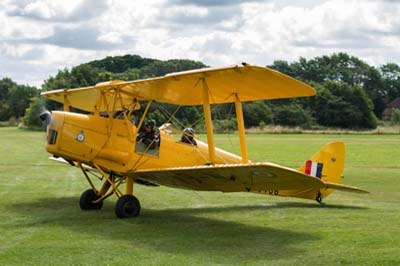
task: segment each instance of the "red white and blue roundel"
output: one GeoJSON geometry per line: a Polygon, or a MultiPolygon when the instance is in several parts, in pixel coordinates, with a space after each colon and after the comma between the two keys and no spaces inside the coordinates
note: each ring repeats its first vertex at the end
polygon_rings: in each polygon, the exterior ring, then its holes
{"type": "Polygon", "coordinates": [[[322,174],[323,164],[321,163],[309,160],[306,163],[305,173],[311,176],[318,177],[316,178],[321,178],[322,174]]]}

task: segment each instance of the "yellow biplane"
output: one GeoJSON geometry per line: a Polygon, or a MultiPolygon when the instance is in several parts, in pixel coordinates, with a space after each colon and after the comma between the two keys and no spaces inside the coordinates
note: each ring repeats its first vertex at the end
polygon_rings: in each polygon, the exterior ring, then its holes
{"type": "Polygon", "coordinates": [[[62,160],[81,169],[91,188],[83,192],[80,198],[80,207],[84,210],[100,209],[105,199],[114,193],[118,198],[115,207],[116,216],[122,218],[139,216],[140,203],[133,193],[134,183],[152,186],[166,185],[170,187],[203,191],[240,192],[249,192],[281,196],[288,196],[315,200],[319,202],[335,190],[358,192],[366,192],[358,188],[340,184],[344,169],[345,147],[341,141],[328,144],[312,157],[298,170],[292,169],[268,162],[253,162],[248,159],[242,106],[242,102],[251,101],[311,96],[315,95],[315,90],[309,86],[277,71],[262,67],[243,64],[228,67],[202,69],[168,74],[162,77],[131,81],[113,81],[101,83],[91,87],[58,90],[41,93],[45,97],[63,104],[65,111],[54,111],[43,115],[43,119],[48,120],[46,149],[57,160],[62,160]],[[144,142],[138,139],[142,132],[150,106],[154,101],[182,106],[203,106],[207,136],[207,143],[198,140],[189,132],[191,142],[184,142],[175,139],[168,122],[157,129],[157,144],[144,142]],[[242,156],[238,156],[215,147],[211,111],[211,105],[234,102],[242,156]],[[99,177],[102,181],[101,187],[95,188],[92,175],[99,177]],[[71,112],[77,109],[81,112],[71,112]]]}

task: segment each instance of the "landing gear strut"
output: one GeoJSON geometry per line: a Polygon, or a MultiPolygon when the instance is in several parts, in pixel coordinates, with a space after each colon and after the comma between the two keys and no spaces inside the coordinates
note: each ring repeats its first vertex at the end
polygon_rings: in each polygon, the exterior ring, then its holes
{"type": "Polygon", "coordinates": [[[104,180],[103,185],[98,192],[90,178],[86,169],[80,164],[79,165],[84,175],[92,188],[83,192],[80,198],[80,208],[83,210],[90,210],[101,209],[105,199],[113,194],[118,197],[115,207],[115,213],[118,218],[125,218],[136,217],[139,215],[141,207],[138,199],[133,194],[134,178],[127,176],[120,176],[112,173],[108,174],[103,171],[100,167],[95,164],[94,165],[97,170],[101,175],[101,177],[97,176],[100,180],[104,180]],[[119,186],[125,182],[125,193],[121,192],[119,186]]]}
{"type": "Polygon", "coordinates": [[[321,205],[323,205],[322,198],[322,196],[320,192],[318,191],[316,198],[316,201],[321,205]]]}

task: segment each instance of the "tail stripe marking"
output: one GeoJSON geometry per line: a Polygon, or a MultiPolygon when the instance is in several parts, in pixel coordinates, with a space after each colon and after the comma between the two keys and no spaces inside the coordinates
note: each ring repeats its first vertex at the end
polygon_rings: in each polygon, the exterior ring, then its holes
{"type": "Polygon", "coordinates": [[[305,173],[309,175],[311,174],[312,162],[313,161],[309,160],[306,162],[306,166],[305,173]]]}
{"type": "Polygon", "coordinates": [[[305,173],[312,176],[319,178],[321,178],[322,174],[322,172],[323,164],[321,163],[316,162],[309,160],[306,162],[306,166],[305,173]]]}

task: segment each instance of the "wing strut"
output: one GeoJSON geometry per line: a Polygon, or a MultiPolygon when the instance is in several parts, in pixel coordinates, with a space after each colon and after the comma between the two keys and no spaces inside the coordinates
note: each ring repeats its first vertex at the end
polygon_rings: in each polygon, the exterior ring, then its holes
{"type": "Polygon", "coordinates": [[[64,100],[63,104],[64,110],[65,112],[69,112],[70,110],[70,103],[67,96],[66,92],[64,92],[64,100]]]}
{"type": "Polygon", "coordinates": [[[237,121],[239,137],[240,139],[240,145],[242,158],[242,162],[244,163],[248,163],[248,155],[246,142],[245,131],[243,113],[242,108],[242,104],[237,94],[235,94],[235,109],[237,121]]]}
{"type": "Polygon", "coordinates": [[[202,84],[202,93],[203,103],[204,115],[206,126],[207,134],[207,138],[209,153],[210,160],[214,165],[215,161],[215,148],[213,130],[210,105],[209,96],[209,91],[205,78],[201,78],[202,84]]]}
{"type": "Polygon", "coordinates": [[[147,105],[141,119],[137,128],[138,130],[139,131],[144,121],[145,117],[146,117],[151,105],[153,101],[154,100],[150,100],[147,104],[147,105]]]}

